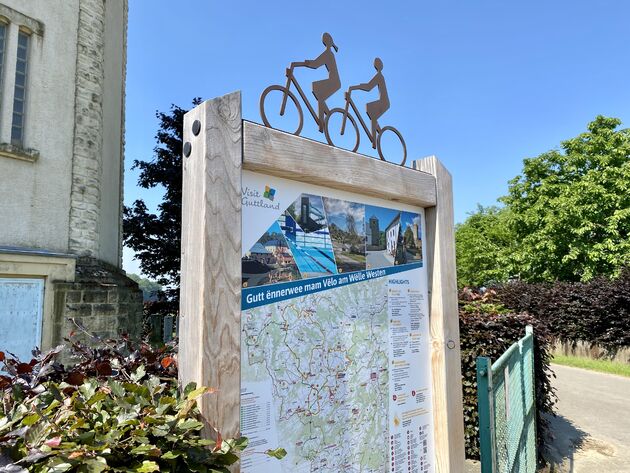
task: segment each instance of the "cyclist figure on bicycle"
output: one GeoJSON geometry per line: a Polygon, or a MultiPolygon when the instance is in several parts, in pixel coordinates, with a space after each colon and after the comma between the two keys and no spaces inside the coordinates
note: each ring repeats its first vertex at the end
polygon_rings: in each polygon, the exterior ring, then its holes
{"type": "Polygon", "coordinates": [[[374,66],[377,72],[369,82],[356,85],[349,88],[348,91],[357,90],[370,91],[376,87],[378,87],[379,95],[379,99],[375,101],[371,102],[366,105],[367,114],[370,118],[372,123],[371,132],[372,130],[372,147],[376,150],[377,136],[376,132],[378,127],[378,120],[390,107],[390,102],[388,96],[385,79],[382,73],[383,63],[381,59],[377,57],[374,61],[374,66]]]}
{"type": "Polygon", "coordinates": [[[313,94],[316,98],[318,102],[318,112],[319,118],[318,123],[320,132],[323,132],[325,114],[330,110],[326,104],[326,100],[341,88],[341,84],[334,53],[332,51],[332,47],[338,52],[338,48],[335,44],[332,37],[329,33],[324,33],[322,39],[323,44],[326,46],[326,50],[315,59],[302,62],[292,62],[291,67],[299,67],[304,66],[312,69],[316,69],[324,65],[329,73],[329,78],[313,82],[312,87],[313,94]]]}

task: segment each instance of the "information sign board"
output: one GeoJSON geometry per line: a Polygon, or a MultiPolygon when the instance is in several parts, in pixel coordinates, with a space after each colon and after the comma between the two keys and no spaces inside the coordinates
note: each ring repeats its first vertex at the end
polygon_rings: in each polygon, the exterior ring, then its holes
{"type": "Polygon", "coordinates": [[[210,436],[218,430],[224,438],[246,436],[250,443],[232,472],[415,472],[456,473],[464,470],[464,441],[451,176],[435,156],[415,160],[409,169],[242,120],[240,92],[203,102],[185,115],[182,208],[182,260],[179,326],[179,376],[182,386],[192,381],[217,390],[199,399],[201,414],[211,427],[204,431],[210,436]],[[281,460],[264,455],[265,450],[284,447],[288,454],[281,460]]]}
{"type": "Polygon", "coordinates": [[[416,473],[433,471],[433,456],[427,279],[423,253],[423,209],[376,199],[243,170],[242,183],[241,432],[250,440],[241,462],[242,472],[369,472],[416,473]],[[289,452],[281,462],[259,453],[280,445],[289,452]]]}

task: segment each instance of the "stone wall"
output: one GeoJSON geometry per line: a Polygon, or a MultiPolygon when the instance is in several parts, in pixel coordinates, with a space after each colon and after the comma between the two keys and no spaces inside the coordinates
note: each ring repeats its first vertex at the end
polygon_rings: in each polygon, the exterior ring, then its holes
{"type": "Polygon", "coordinates": [[[140,338],[142,329],[142,312],[143,306],[142,293],[136,283],[128,278],[117,268],[92,258],[83,257],[78,259],[75,283],[55,283],[55,319],[54,336],[55,344],[59,343],[76,328],[69,318],[75,318],[93,334],[102,338],[116,338],[122,333],[127,333],[133,338],[140,338]]]}
{"type": "Polygon", "coordinates": [[[83,256],[98,256],[99,246],[100,179],[101,175],[103,111],[105,9],[104,0],[81,0],[79,4],[79,20],[77,44],[75,106],[75,125],[71,190],[69,252],[83,256]]]}

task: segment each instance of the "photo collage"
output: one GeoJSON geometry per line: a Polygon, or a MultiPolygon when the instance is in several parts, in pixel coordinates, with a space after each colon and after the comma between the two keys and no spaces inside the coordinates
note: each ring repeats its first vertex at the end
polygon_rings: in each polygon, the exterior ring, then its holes
{"type": "Polygon", "coordinates": [[[421,222],[419,214],[309,194],[301,194],[282,214],[246,253],[242,260],[242,287],[252,287],[315,277],[422,262],[421,222]]]}

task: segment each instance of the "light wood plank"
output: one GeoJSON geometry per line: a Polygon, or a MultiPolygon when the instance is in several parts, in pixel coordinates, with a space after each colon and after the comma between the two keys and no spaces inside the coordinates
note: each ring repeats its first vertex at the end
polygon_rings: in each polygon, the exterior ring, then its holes
{"type": "Polygon", "coordinates": [[[200,403],[203,417],[226,438],[240,436],[240,374],[241,258],[241,189],[242,135],[241,100],[240,91],[205,102],[186,114],[184,120],[184,141],[192,144],[192,154],[183,158],[182,270],[181,277],[179,378],[182,385],[194,381],[201,385],[219,388],[217,393],[204,396],[200,403]],[[201,132],[195,137],[192,128],[194,120],[201,121],[201,132]]]}
{"type": "Polygon", "coordinates": [[[412,163],[415,168],[429,173],[436,177],[436,191],[437,201],[435,207],[425,209],[426,221],[427,265],[429,291],[430,327],[432,342],[431,354],[435,435],[436,469],[437,473],[459,473],[464,471],[465,454],[461,367],[455,250],[452,176],[434,155],[412,163]]]}
{"type": "Polygon", "coordinates": [[[289,134],[246,121],[243,125],[244,146],[243,153],[243,168],[249,170],[303,182],[361,194],[422,207],[434,206],[436,202],[436,193],[435,178],[429,174],[330,146],[319,142],[289,134]]]}
{"type": "Polygon", "coordinates": [[[202,212],[201,206],[195,205],[196,196],[203,195],[203,179],[195,177],[203,175],[205,144],[202,139],[192,140],[191,126],[194,120],[203,118],[204,106],[200,105],[184,115],[184,141],[193,143],[192,153],[190,157],[183,157],[182,206],[181,261],[180,288],[180,304],[179,317],[180,335],[178,357],[179,382],[184,386],[190,382],[200,382],[200,355],[202,344],[199,328],[201,321],[202,314],[199,313],[203,304],[203,295],[197,286],[197,278],[203,273],[202,258],[202,246],[196,244],[203,235],[203,228],[201,224],[196,222],[202,222],[202,212]]]}

